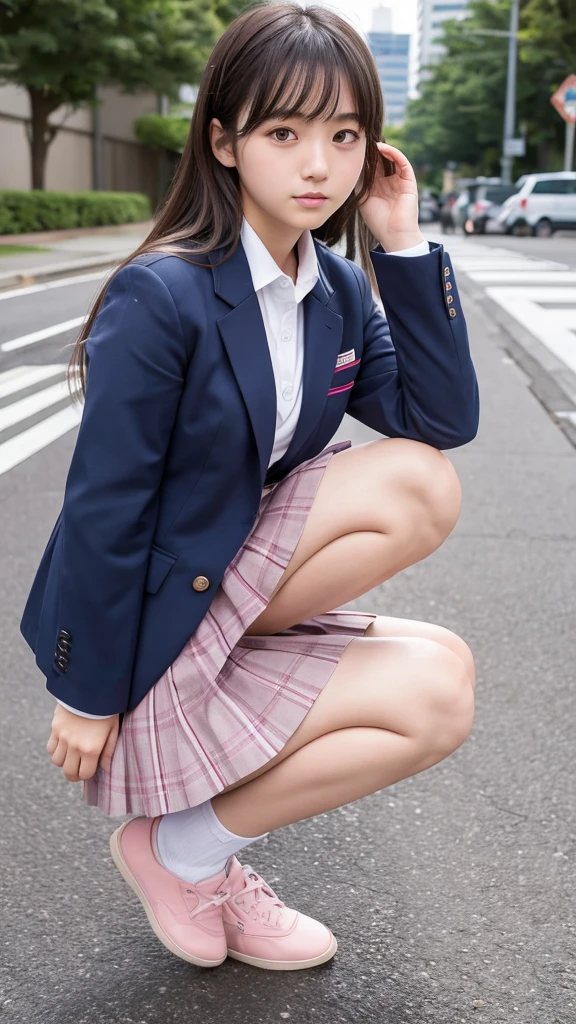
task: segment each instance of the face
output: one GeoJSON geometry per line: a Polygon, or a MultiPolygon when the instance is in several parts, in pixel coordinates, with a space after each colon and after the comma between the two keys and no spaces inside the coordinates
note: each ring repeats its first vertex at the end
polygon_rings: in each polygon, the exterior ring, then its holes
{"type": "Polygon", "coordinates": [[[352,116],[341,117],[354,112],[355,104],[347,85],[342,79],[338,108],[332,120],[307,122],[301,117],[266,121],[247,137],[239,140],[237,162],[230,149],[215,149],[215,143],[221,132],[220,122],[214,118],[210,126],[213,154],[226,166],[237,166],[241,185],[242,201],[245,216],[262,237],[271,232],[293,242],[303,230],[319,227],[343,204],[353,190],[362,172],[366,149],[366,136],[352,116]],[[320,192],[327,198],[318,205],[309,207],[297,201],[297,197],[308,192],[320,192]]]}

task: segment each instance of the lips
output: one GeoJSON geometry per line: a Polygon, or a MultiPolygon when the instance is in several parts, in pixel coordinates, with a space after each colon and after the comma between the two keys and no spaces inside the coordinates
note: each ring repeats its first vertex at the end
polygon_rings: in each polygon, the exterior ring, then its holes
{"type": "Polygon", "coordinates": [[[325,199],[327,198],[324,194],[320,193],[313,193],[309,192],[298,196],[295,198],[301,198],[301,199],[305,198],[316,199],[325,199]]]}

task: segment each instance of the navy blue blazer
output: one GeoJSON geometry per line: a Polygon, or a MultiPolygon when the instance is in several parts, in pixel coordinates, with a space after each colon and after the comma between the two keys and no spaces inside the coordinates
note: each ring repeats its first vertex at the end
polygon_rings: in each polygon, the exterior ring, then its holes
{"type": "Polygon", "coordinates": [[[20,626],[53,695],[73,707],[97,716],[132,710],[173,661],[208,610],[226,568],[249,534],[257,513],[264,484],[282,479],[289,470],[322,451],[330,442],[346,412],[384,436],[413,438],[441,450],[458,447],[474,439],[478,422],[478,393],[464,318],[449,257],[442,246],[431,242],[429,254],[411,258],[389,255],[379,246],[370,253],[387,319],[374,300],[367,275],[362,269],[315,239],[320,278],[304,299],[305,345],[302,407],[296,431],[286,454],[267,471],[275,434],[276,396],[272,366],[262,317],[242,243],[221,267],[211,265],[224,254],[223,248],[197,258],[208,267],[195,266],[178,257],[152,253],[135,258],[113,278],[85,346],[88,362],[86,401],[65,485],[63,503],[33,581],[20,626]],[[338,355],[354,349],[354,359],[336,370],[338,355]]]}

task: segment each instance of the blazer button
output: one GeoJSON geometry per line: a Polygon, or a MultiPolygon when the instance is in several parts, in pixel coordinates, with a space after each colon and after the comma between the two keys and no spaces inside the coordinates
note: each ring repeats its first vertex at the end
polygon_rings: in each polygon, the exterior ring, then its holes
{"type": "Polygon", "coordinates": [[[58,636],[68,641],[72,641],[72,637],[66,629],[61,629],[58,636]]]}
{"type": "Polygon", "coordinates": [[[457,313],[456,309],[454,309],[453,307],[448,310],[450,318],[451,317],[452,318],[456,317],[457,313]]]}
{"type": "Polygon", "coordinates": [[[209,588],[210,582],[208,578],[202,575],[199,575],[194,579],[192,584],[193,588],[197,591],[204,591],[209,588]]]}

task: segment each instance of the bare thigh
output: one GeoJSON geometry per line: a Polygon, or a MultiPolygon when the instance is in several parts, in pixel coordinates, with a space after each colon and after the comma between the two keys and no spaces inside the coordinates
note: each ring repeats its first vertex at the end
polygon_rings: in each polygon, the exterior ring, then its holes
{"type": "Polygon", "coordinates": [[[368,442],[333,454],[325,470],[302,534],[290,560],[270,600],[295,572],[317,552],[338,538],[353,533],[365,532],[414,536],[420,543],[423,531],[430,531],[433,548],[444,540],[457,521],[461,503],[461,489],[455,469],[445,455],[427,444],[402,438],[387,438],[368,442]]]}
{"type": "Polygon", "coordinates": [[[425,718],[433,713],[437,693],[439,706],[447,699],[452,702],[457,713],[459,702],[464,707],[469,702],[472,656],[465,642],[448,630],[430,623],[378,616],[370,628],[375,635],[355,638],[348,644],[330,678],[301,723],[278,754],[259,769],[220,792],[230,791],[261,775],[306,744],[329,732],[357,726],[385,728],[405,735],[426,729],[425,718]]]}

